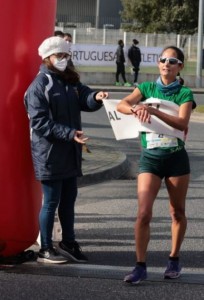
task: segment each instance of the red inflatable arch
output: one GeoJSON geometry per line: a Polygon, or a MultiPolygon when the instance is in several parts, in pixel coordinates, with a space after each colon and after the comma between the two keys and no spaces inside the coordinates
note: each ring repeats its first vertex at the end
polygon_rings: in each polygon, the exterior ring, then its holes
{"type": "Polygon", "coordinates": [[[38,47],[43,40],[49,36],[53,35],[56,12],[56,4],[57,0],[24,0],[18,1],[8,0],[6,1],[1,1],[0,20],[0,30],[1,44],[0,51],[1,65],[0,80],[1,84],[0,95],[0,256],[4,257],[18,254],[28,248],[35,242],[39,232],[38,219],[38,215],[41,204],[41,191],[39,183],[35,180],[34,175],[31,157],[29,135],[28,120],[23,102],[24,93],[30,83],[38,71],[40,60],[37,51],[38,47]]]}

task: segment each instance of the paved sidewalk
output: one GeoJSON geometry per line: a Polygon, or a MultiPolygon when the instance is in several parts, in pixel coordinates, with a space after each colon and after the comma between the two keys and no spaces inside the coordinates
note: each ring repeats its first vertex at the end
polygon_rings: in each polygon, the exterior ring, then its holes
{"type": "Polygon", "coordinates": [[[95,139],[91,139],[88,144],[89,150],[90,148],[91,153],[83,152],[82,155],[83,159],[82,164],[82,170],[84,176],[78,179],[79,186],[83,186],[89,184],[95,183],[106,180],[111,179],[116,179],[120,178],[127,172],[128,168],[128,161],[126,155],[122,152],[114,150],[113,148],[106,145],[95,139]]]}

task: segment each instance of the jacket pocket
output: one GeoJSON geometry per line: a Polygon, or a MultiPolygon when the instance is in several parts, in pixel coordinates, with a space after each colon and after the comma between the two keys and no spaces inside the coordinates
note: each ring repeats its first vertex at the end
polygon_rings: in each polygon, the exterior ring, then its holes
{"type": "Polygon", "coordinates": [[[56,172],[63,172],[63,171],[71,169],[76,168],[76,155],[73,143],[62,142],[60,143],[52,144],[47,154],[47,164],[46,162],[47,167],[51,169],[56,172]]]}

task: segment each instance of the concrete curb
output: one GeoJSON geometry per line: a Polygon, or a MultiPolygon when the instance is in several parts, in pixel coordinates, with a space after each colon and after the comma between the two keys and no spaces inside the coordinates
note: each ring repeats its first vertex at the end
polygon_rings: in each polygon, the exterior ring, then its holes
{"type": "Polygon", "coordinates": [[[191,114],[190,121],[195,122],[203,123],[204,121],[204,113],[194,112],[191,114]]]}
{"type": "Polygon", "coordinates": [[[129,163],[125,154],[121,152],[113,150],[112,148],[101,144],[99,145],[97,141],[94,144],[94,142],[90,145],[91,153],[83,153],[82,169],[83,175],[82,177],[78,178],[78,185],[79,187],[92,184],[98,183],[106,180],[119,179],[128,171],[129,163]]]}
{"type": "MultiPolygon", "coordinates": [[[[110,92],[125,92],[130,93],[134,90],[134,86],[130,87],[119,86],[109,85],[89,85],[90,88],[94,90],[98,91],[102,90],[110,92]]],[[[204,94],[204,88],[190,88],[194,94],[204,94]]]]}

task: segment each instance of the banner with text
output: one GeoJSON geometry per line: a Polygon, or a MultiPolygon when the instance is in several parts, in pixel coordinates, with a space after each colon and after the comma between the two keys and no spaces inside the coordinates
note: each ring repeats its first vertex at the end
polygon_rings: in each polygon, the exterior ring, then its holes
{"type": "MultiPolygon", "coordinates": [[[[89,45],[83,44],[71,44],[72,60],[76,66],[115,66],[116,62],[115,56],[117,45],[109,45],[87,44],[89,45]]],[[[159,56],[163,48],[155,47],[140,47],[142,59],[141,66],[156,66],[159,56]]],[[[127,55],[128,47],[124,47],[124,51],[126,59],[126,65],[131,65],[128,59],[127,55]]]]}

